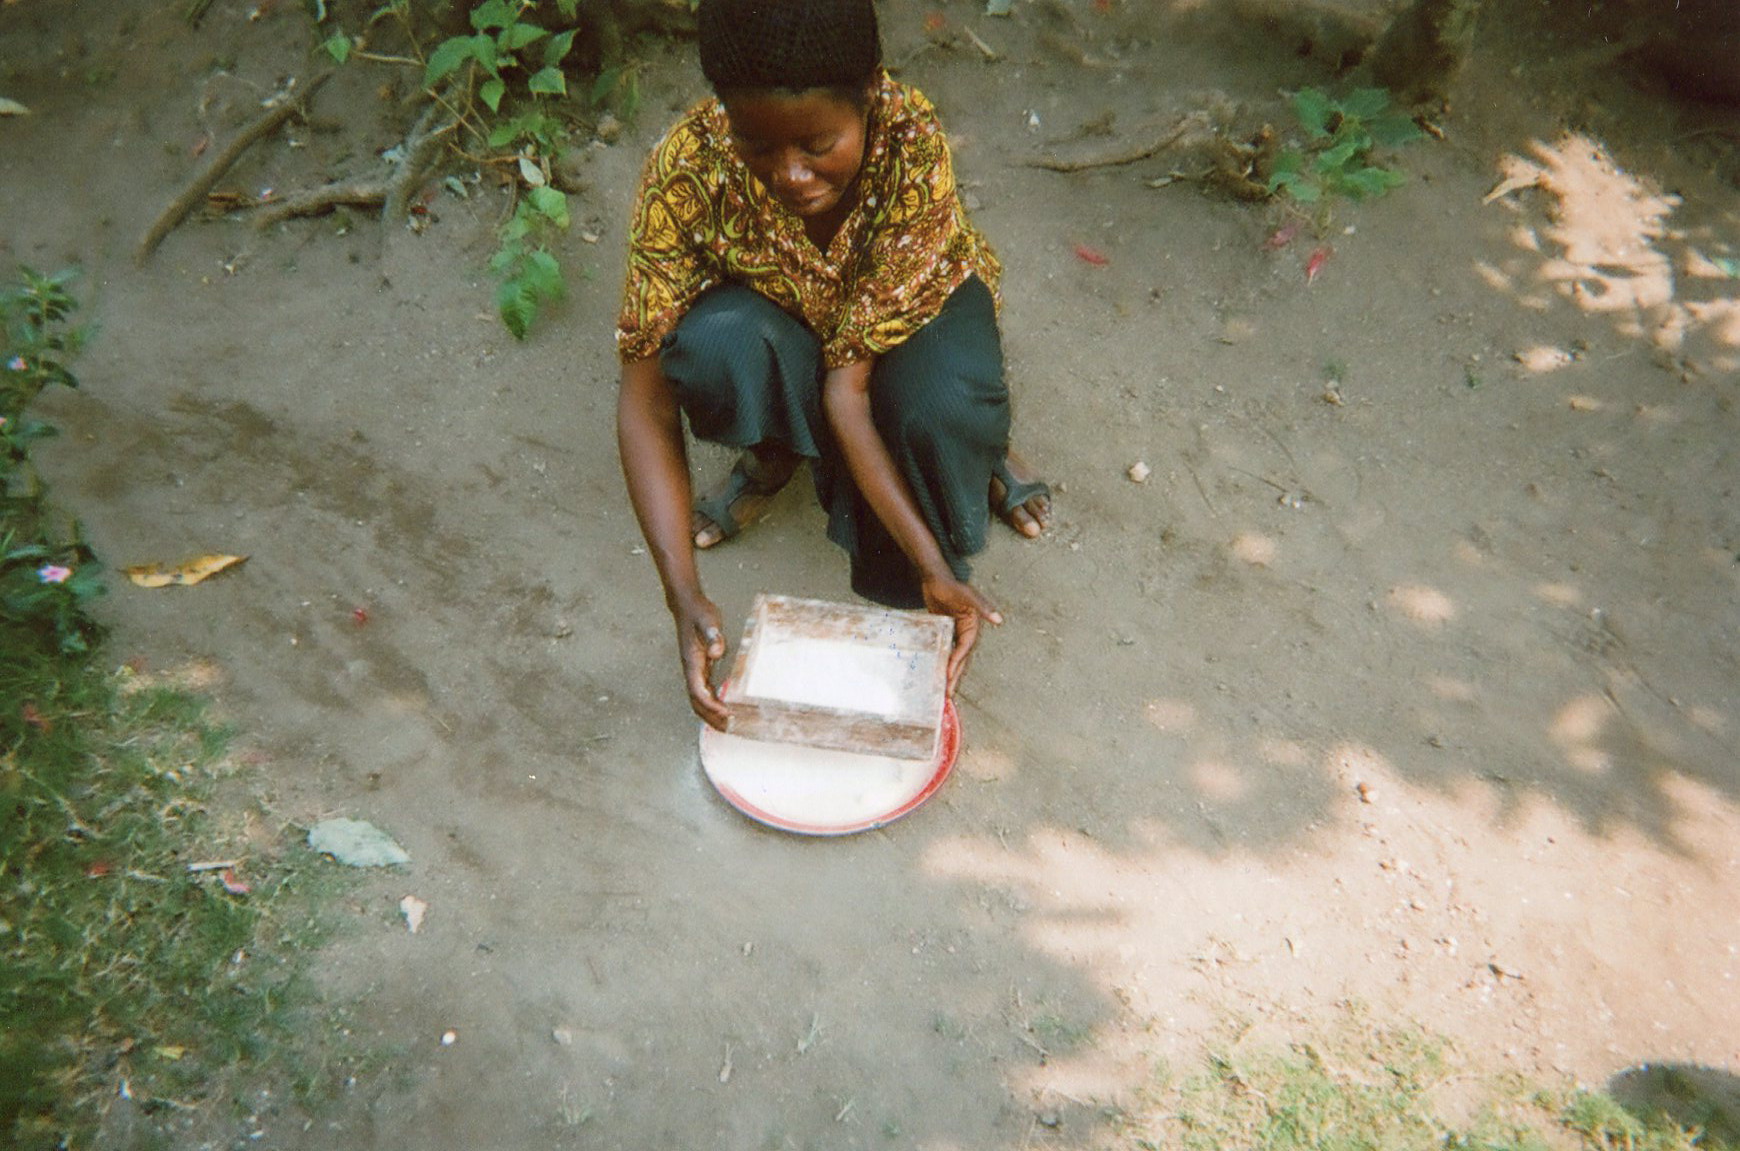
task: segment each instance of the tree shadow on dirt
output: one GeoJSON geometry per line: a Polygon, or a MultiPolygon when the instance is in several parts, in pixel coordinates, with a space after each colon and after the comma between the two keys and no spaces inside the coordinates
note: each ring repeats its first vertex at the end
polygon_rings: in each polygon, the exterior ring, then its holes
{"type": "Polygon", "coordinates": [[[1740,1077],[1716,1067],[1671,1063],[1644,1063],[1615,1075],[1607,1085],[1608,1092],[1640,1121],[1662,1113],[1683,1128],[1703,1130],[1706,1138],[1701,1145],[1719,1149],[1740,1146],[1740,1077]]]}

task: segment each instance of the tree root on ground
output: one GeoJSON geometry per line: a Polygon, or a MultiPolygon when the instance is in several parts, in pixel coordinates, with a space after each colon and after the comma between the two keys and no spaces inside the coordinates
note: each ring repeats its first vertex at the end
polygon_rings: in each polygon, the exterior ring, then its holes
{"type": "Polygon", "coordinates": [[[333,183],[291,194],[259,207],[254,213],[253,222],[256,227],[263,229],[292,218],[321,215],[342,206],[377,208],[386,202],[388,194],[387,182],[376,179],[353,179],[333,183]]]}
{"type": "Polygon", "coordinates": [[[457,116],[446,124],[435,126],[443,110],[451,111],[451,104],[436,94],[398,148],[390,150],[400,158],[388,161],[388,172],[372,176],[354,176],[309,189],[294,192],[256,210],[252,222],[263,229],[296,217],[321,215],[341,206],[379,207],[381,222],[392,224],[406,220],[420,184],[434,168],[446,139],[463,121],[457,116]]]}
{"type": "Polygon", "coordinates": [[[1213,146],[1227,130],[1238,113],[1238,106],[1220,92],[1204,92],[1196,97],[1203,105],[1176,117],[1165,127],[1141,142],[1117,144],[1109,148],[1066,155],[1049,154],[1028,159],[1025,165],[1055,172],[1070,173],[1131,164],[1170,150],[1189,152],[1213,146]]]}
{"type": "Polygon", "coordinates": [[[302,107],[334,73],[329,71],[316,76],[297,92],[293,86],[285,90],[265,113],[249,125],[209,163],[206,167],[171,203],[144,234],[135,255],[136,263],[144,264],[168,234],[199,204],[249,147],[276,131],[282,124],[299,112],[302,107]]]}
{"type": "Polygon", "coordinates": [[[1039,157],[1026,161],[1029,166],[1056,172],[1068,173],[1129,164],[1148,158],[1178,142],[1192,126],[1190,117],[1184,117],[1165,134],[1151,142],[1134,145],[1126,145],[1110,151],[1067,159],[1051,156],[1039,157]]]}

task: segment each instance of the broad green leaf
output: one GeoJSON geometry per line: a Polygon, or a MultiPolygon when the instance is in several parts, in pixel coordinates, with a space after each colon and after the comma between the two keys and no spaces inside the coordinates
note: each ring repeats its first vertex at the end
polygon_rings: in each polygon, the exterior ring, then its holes
{"type": "Polygon", "coordinates": [[[486,35],[473,36],[474,56],[480,64],[493,75],[499,73],[499,57],[495,41],[486,35]]]}
{"type": "Polygon", "coordinates": [[[504,250],[510,245],[527,235],[531,229],[531,222],[523,215],[518,210],[503,228],[501,233],[503,242],[504,250]]]}
{"type": "Polygon", "coordinates": [[[1303,153],[1296,149],[1286,149],[1277,156],[1273,164],[1271,181],[1282,176],[1295,177],[1302,169],[1304,161],[1303,153]]]}
{"type": "Polygon", "coordinates": [[[1344,118],[1337,127],[1331,138],[1331,148],[1336,148],[1351,142],[1355,156],[1371,149],[1373,141],[1363,122],[1349,118],[1344,118]]]}
{"type": "Polygon", "coordinates": [[[1380,195],[1406,181],[1400,173],[1374,166],[1362,168],[1341,174],[1340,182],[1354,199],[1380,195]]]}
{"type": "Polygon", "coordinates": [[[522,252],[516,244],[512,248],[505,246],[494,253],[489,262],[490,270],[498,275],[503,275],[521,258],[522,252]]]}
{"type": "Polygon", "coordinates": [[[577,30],[570,30],[556,35],[546,44],[543,55],[543,61],[546,66],[554,66],[559,65],[563,58],[568,54],[577,35],[577,30]]]}
{"type": "Polygon", "coordinates": [[[479,89],[479,97],[489,108],[493,112],[499,111],[500,102],[506,92],[506,82],[499,77],[492,77],[481,85],[479,89]]]}
{"type": "Polygon", "coordinates": [[[516,121],[510,121],[492,126],[487,138],[489,145],[493,148],[503,147],[511,143],[519,133],[519,127],[516,121]]]}
{"type": "Polygon", "coordinates": [[[618,102],[618,113],[624,120],[633,120],[638,110],[641,98],[638,72],[631,71],[627,74],[624,90],[618,102]]]}
{"type": "Polygon", "coordinates": [[[527,198],[536,210],[561,228],[566,229],[571,223],[566,195],[558,190],[547,186],[530,188],[527,198]]]}
{"type": "Polygon", "coordinates": [[[565,16],[571,19],[575,18],[577,14],[578,0],[556,0],[558,10],[565,16]]]}
{"type": "Polygon", "coordinates": [[[1403,113],[1391,113],[1372,119],[1367,126],[1376,146],[1391,148],[1422,138],[1425,134],[1412,118],[1403,113]]]}
{"type": "Polygon", "coordinates": [[[542,248],[529,253],[526,266],[521,275],[522,281],[538,299],[549,300],[560,299],[565,293],[566,287],[559,264],[552,254],[542,248]]]}
{"type": "Polygon", "coordinates": [[[506,27],[516,21],[517,11],[505,0],[486,0],[471,11],[470,20],[473,27],[480,32],[506,27]]]}
{"type": "Polygon", "coordinates": [[[1315,88],[1303,88],[1294,96],[1293,107],[1302,124],[1311,135],[1320,137],[1328,135],[1328,124],[1335,109],[1327,94],[1315,88]]]}
{"type": "Polygon", "coordinates": [[[1387,90],[1382,88],[1362,88],[1355,90],[1339,102],[1340,109],[1345,116],[1366,120],[1374,118],[1381,114],[1390,104],[1390,96],[1387,90]]]}
{"type": "Polygon", "coordinates": [[[498,286],[496,293],[499,314],[504,324],[516,339],[524,339],[537,313],[537,301],[516,278],[505,281],[498,286]]]}
{"type": "Polygon", "coordinates": [[[1359,150],[1357,139],[1349,138],[1318,155],[1314,164],[1315,171],[1322,173],[1334,172],[1346,166],[1359,150]]]}
{"type": "Polygon", "coordinates": [[[591,87],[589,98],[591,104],[596,106],[602,103],[614,90],[622,75],[622,69],[618,67],[610,67],[602,70],[595,79],[591,87]]]}
{"type": "Polygon", "coordinates": [[[341,33],[336,33],[322,43],[325,49],[337,63],[341,65],[347,62],[352,49],[352,43],[349,37],[341,33]]]}
{"type": "Polygon", "coordinates": [[[565,77],[559,68],[552,66],[544,68],[530,77],[527,82],[528,91],[534,94],[551,95],[566,95],[565,77]]]}
{"type": "Polygon", "coordinates": [[[540,27],[526,23],[514,23],[504,28],[497,38],[497,43],[504,52],[512,52],[524,47],[547,35],[547,31],[540,27]]]}
{"type": "Polygon", "coordinates": [[[427,61],[425,73],[425,87],[430,87],[452,73],[466,60],[475,57],[475,48],[472,37],[452,37],[439,44],[427,61]]]}
{"type": "Polygon", "coordinates": [[[1292,198],[1302,204],[1311,204],[1317,202],[1322,194],[1320,186],[1315,183],[1302,179],[1288,185],[1286,191],[1292,198]]]}

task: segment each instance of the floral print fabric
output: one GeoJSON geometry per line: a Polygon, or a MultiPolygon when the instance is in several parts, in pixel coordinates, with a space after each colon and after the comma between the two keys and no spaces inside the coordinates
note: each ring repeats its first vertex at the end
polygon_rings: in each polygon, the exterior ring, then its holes
{"type": "Polygon", "coordinates": [[[856,202],[824,253],[807,237],[802,220],[783,207],[749,172],[735,153],[724,109],[715,98],[701,103],[670,130],[646,162],[631,221],[627,276],[617,330],[618,353],[624,363],[651,357],[700,293],[718,283],[745,284],[804,322],[822,340],[824,364],[831,368],[877,356],[905,341],[940,311],[955,289],[975,274],[996,293],[1002,267],[980,233],[969,222],[957,194],[950,153],[933,107],[921,93],[882,74],[873,97],[856,202]]]}

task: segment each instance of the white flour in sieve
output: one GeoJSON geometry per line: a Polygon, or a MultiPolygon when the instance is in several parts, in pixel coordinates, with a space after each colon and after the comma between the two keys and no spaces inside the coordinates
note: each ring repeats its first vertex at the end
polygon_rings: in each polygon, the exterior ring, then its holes
{"type": "Polygon", "coordinates": [[[914,673],[914,657],[895,648],[799,636],[778,636],[759,646],[742,691],[748,696],[810,706],[827,707],[891,718],[900,717],[907,679],[914,673]]]}

